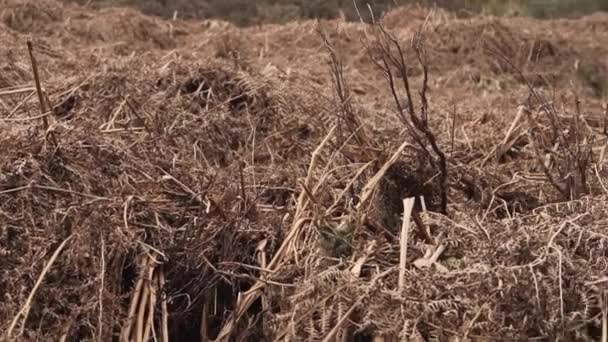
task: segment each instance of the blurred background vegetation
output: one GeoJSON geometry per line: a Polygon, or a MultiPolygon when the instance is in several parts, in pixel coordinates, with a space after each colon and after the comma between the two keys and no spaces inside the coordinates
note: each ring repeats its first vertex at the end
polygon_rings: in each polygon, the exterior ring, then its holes
{"type": "MultiPolygon", "coordinates": [[[[347,20],[359,20],[352,0],[165,0],[65,0],[93,7],[116,6],[129,6],[137,8],[147,14],[165,17],[171,17],[176,13],[179,18],[213,18],[227,20],[239,25],[252,25],[266,23],[282,23],[298,19],[306,19],[315,18],[326,19],[336,17],[343,13],[347,20]]],[[[432,6],[439,6],[463,15],[474,13],[484,13],[503,16],[514,15],[525,15],[540,18],[570,17],[583,15],[598,11],[608,11],[608,0],[442,0],[355,0],[363,15],[368,12],[366,8],[368,2],[376,15],[397,6],[412,3],[419,3],[432,6]]]]}

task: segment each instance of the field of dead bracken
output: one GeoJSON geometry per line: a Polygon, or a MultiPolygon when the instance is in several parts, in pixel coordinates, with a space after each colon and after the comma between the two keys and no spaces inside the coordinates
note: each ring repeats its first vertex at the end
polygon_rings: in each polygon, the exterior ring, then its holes
{"type": "Polygon", "coordinates": [[[409,6],[376,16],[373,22],[305,21],[242,28],[217,20],[162,20],[123,7],[93,10],[52,0],[0,0],[0,341],[28,341],[608,341],[608,204],[608,107],[608,13],[573,19],[538,20],[524,17],[455,16],[439,9],[409,6]]]}

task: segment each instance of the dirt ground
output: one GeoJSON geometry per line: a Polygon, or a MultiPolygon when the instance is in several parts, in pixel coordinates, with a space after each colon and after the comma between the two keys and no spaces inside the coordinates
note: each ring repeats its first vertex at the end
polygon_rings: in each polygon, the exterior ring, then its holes
{"type": "Polygon", "coordinates": [[[94,11],[52,0],[0,0],[0,312],[1,339],[12,341],[502,341],[598,341],[608,329],[606,283],[608,232],[608,165],[606,161],[608,73],[608,14],[596,14],[571,21],[484,17],[457,18],[442,10],[411,7],[394,10],[373,24],[332,21],[307,21],[242,28],[220,21],[173,21],[144,16],[132,9],[112,8],[94,11]],[[40,92],[36,86],[34,69],[39,76],[40,92]],[[36,68],[28,50],[30,39],[36,68]]]}

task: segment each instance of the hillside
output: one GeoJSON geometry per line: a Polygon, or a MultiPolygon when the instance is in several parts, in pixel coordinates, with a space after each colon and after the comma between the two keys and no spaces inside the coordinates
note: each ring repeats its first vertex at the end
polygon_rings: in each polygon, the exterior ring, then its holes
{"type": "Polygon", "coordinates": [[[600,340],[608,324],[604,285],[608,231],[608,165],[606,161],[608,106],[608,14],[595,14],[577,19],[543,20],[481,16],[460,18],[438,9],[410,6],[392,10],[374,25],[340,20],[303,21],[243,28],[219,20],[164,20],[124,8],[89,9],[53,0],[0,0],[0,283],[0,328],[6,341],[158,340],[163,341],[464,341],[504,340],[581,341],[600,340]],[[38,72],[41,90],[37,92],[34,70],[38,72]],[[26,44],[30,38],[34,64],[26,44]]]}

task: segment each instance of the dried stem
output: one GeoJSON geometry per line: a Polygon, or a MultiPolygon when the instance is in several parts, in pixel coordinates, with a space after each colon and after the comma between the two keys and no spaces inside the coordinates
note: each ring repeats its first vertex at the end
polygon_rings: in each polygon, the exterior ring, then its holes
{"type": "Polygon", "coordinates": [[[106,266],[105,265],[105,241],[102,235],[100,248],[101,250],[101,265],[100,278],[99,301],[99,308],[98,331],[98,335],[99,341],[103,341],[103,298],[104,290],[105,270],[106,266]]]}
{"type": "Polygon", "coordinates": [[[605,102],[603,105],[604,112],[603,123],[602,125],[603,129],[602,130],[604,135],[608,136],[608,102],[605,102]]]}
{"type": "Polygon", "coordinates": [[[38,289],[43,282],[44,278],[56,260],[59,255],[65,247],[70,240],[72,239],[72,235],[71,235],[63,241],[58,247],[53,254],[45,266],[43,270],[37,280],[24,305],[13,319],[7,331],[7,337],[10,339],[20,317],[23,316],[22,327],[22,332],[28,317],[31,306],[32,301],[38,289]]]}
{"type": "Polygon", "coordinates": [[[154,316],[158,292],[156,287],[158,283],[158,274],[154,272],[154,268],[151,268],[149,277],[149,281],[150,297],[148,310],[147,314],[148,318],[144,330],[143,341],[148,341],[149,339],[150,333],[153,328],[154,320],[154,316]]]}
{"type": "Polygon", "coordinates": [[[410,223],[410,219],[415,201],[415,198],[411,197],[403,200],[403,205],[404,209],[403,214],[402,226],[400,238],[400,261],[399,265],[400,269],[399,274],[398,285],[399,293],[403,295],[405,287],[405,275],[407,259],[407,252],[409,232],[410,223]]]}
{"type": "Polygon", "coordinates": [[[161,342],[169,342],[168,314],[167,301],[166,296],[164,292],[165,282],[165,277],[164,270],[162,267],[159,271],[158,282],[158,288],[161,294],[161,342]]]}
{"type": "Polygon", "coordinates": [[[128,313],[127,321],[123,328],[121,335],[121,341],[128,342],[130,338],[133,324],[136,314],[137,307],[141,297],[144,280],[146,276],[146,271],[150,262],[149,257],[145,256],[142,262],[140,275],[135,287],[132,297],[128,313]]]}
{"type": "Polygon", "coordinates": [[[40,106],[41,115],[43,120],[44,127],[45,131],[49,126],[47,118],[45,114],[46,113],[45,106],[45,99],[42,90],[39,76],[37,63],[33,53],[33,49],[32,42],[28,40],[27,43],[29,53],[32,66],[33,73],[40,106]]]}
{"type": "Polygon", "coordinates": [[[150,295],[150,283],[146,281],[143,287],[137,313],[136,329],[134,331],[132,337],[138,342],[142,342],[144,335],[144,319],[147,305],[150,295]]]}

